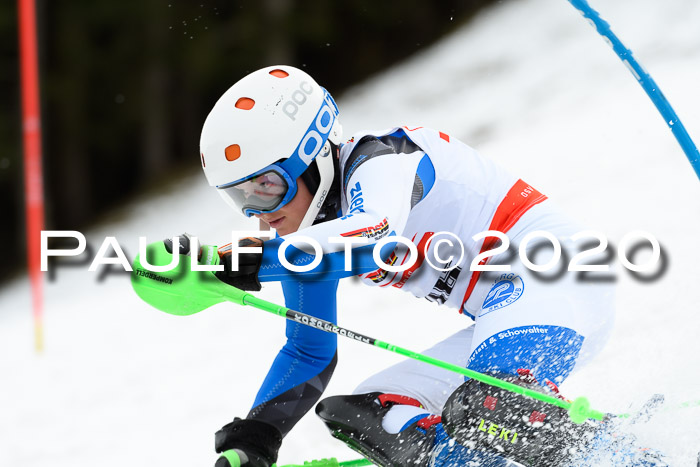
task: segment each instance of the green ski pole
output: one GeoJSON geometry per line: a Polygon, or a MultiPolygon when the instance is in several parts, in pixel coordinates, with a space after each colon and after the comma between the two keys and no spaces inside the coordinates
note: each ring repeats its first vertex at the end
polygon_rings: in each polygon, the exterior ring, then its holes
{"type": "Polygon", "coordinates": [[[241,305],[246,305],[284,317],[289,320],[301,323],[316,329],[342,336],[396,353],[400,355],[433,365],[462,375],[489,385],[503,389],[563,408],[568,411],[570,419],[575,423],[579,424],[590,418],[603,421],[605,414],[601,412],[591,409],[588,400],[584,397],[580,397],[570,402],[542,393],[481,373],[382,341],[336,325],[332,323],[264,300],[242,291],[230,287],[231,291],[225,291],[224,295],[228,300],[241,305]]]}
{"type": "MultiPolygon", "coordinates": [[[[138,255],[134,261],[131,279],[134,290],[143,300],[161,311],[176,315],[188,315],[197,313],[215,304],[228,301],[245,306],[251,306],[324,331],[334,333],[446,369],[482,382],[554,405],[566,409],[572,421],[580,424],[588,418],[603,420],[604,413],[591,409],[586,397],[579,397],[571,403],[476,372],[371,338],[309,315],[294,311],[256,297],[249,293],[229,286],[218,280],[211,271],[192,271],[189,266],[190,257],[186,255],[179,255],[179,263],[167,271],[155,273],[143,266],[138,255]]],[[[150,265],[161,266],[168,265],[173,257],[165,248],[163,242],[157,242],[148,246],[147,255],[151,260],[150,265]]],[[[304,462],[303,467],[350,467],[372,465],[372,463],[364,459],[343,462],[339,462],[334,458],[304,462]]],[[[203,246],[201,258],[210,258],[210,263],[200,260],[199,264],[218,265],[218,255],[214,246],[203,246]]],[[[700,406],[700,401],[693,401],[682,404],[678,408],[700,406]]],[[[622,414],[617,417],[626,418],[633,414],[622,414]]],[[[280,467],[298,467],[294,464],[280,467]]]]}
{"type": "MultiPolygon", "coordinates": [[[[306,461],[302,464],[289,464],[283,465],[273,464],[273,467],[361,467],[374,465],[372,462],[366,459],[359,459],[348,461],[339,461],[335,458],[327,458],[318,460],[306,461]]],[[[241,465],[239,455],[233,450],[229,450],[222,453],[220,459],[225,459],[227,463],[227,467],[240,467],[241,465]]],[[[220,464],[217,461],[217,466],[220,464]]]]}
{"type": "MultiPolygon", "coordinates": [[[[270,302],[228,285],[218,280],[212,271],[192,271],[189,264],[191,257],[179,254],[180,260],[177,266],[168,271],[154,273],[143,267],[139,255],[134,261],[132,276],[132,285],[137,294],[145,301],[158,309],[171,314],[187,315],[199,312],[213,305],[227,300],[239,305],[250,306],[323,331],[335,334],[377,347],[460,374],[483,383],[529,397],[567,410],[570,418],[574,423],[579,424],[590,418],[603,421],[605,414],[591,408],[588,399],[580,396],[572,402],[567,401],[508,382],[376,339],[336,325],[330,322],[270,302]]],[[[157,242],[149,245],[147,252],[151,265],[168,265],[174,256],[167,252],[163,242],[157,242]]],[[[219,259],[214,246],[203,246],[200,258],[208,265],[217,265],[219,259]]]]}
{"type": "Polygon", "coordinates": [[[306,461],[302,464],[296,464],[278,465],[275,467],[361,467],[374,465],[372,462],[366,459],[360,459],[348,461],[339,461],[335,458],[331,458],[329,459],[325,459],[306,461]]]}

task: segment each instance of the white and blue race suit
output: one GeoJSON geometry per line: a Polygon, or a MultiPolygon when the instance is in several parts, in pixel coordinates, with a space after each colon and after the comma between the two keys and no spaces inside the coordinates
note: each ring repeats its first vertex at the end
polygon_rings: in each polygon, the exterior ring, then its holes
{"type": "MultiPolygon", "coordinates": [[[[511,266],[510,271],[481,273],[470,266],[479,253],[498,246],[495,237],[473,240],[475,234],[490,230],[504,232],[515,248],[528,233],[543,230],[556,236],[565,252],[577,249],[569,237],[584,229],[561,213],[546,196],[455,138],[432,129],[399,127],[388,130],[355,134],[340,150],[342,205],[338,218],[265,242],[259,277],[261,282],[281,281],[287,307],[329,321],[336,322],[338,279],[358,274],[367,285],[396,288],[458,310],[476,322],[425,352],[435,357],[476,370],[516,374],[518,369],[529,369],[540,382],[560,383],[577,367],[598,353],[610,332],[613,316],[613,287],[610,283],[578,281],[574,273],[561,274],[555,282],[543,280],[507,252],[480,262],[491,264],[502,258],[511,266]],[[313,238],[324,248],[320,265],[308,272],[291,272],[280,263],[277,252],[282,241],[302,235],[313,238]],[[392,235],[407,238],[417,246],[416,263],[402,272],[390,272],[378,267],[370,253],[377,242],[392,235]],[[363,237],[369,243],[353,248],[352,270],[346,272],[344,246],[329,240],[334,237],[363,237]]],[[[287,322],[287,342],[276,357],[248,416],[270,422],[286,434],[319,398],[331,376],[336,363],[336,336],[293,322],[287,322]]],[[[430,412],[439,414],[448,396],[464,381],[463,376],[408,360],[368,378],[357,387],[356,393],[377,391],[405,395],[418,400],[430,412]]],[[[382,247],[381,256],[386,264],[402,265],[411,259],[406,245],[392,242],[382,247]]],[[[300,243],[287,248],[286,257],[294,265],[308,265],[315,257],[300,243]]]]}

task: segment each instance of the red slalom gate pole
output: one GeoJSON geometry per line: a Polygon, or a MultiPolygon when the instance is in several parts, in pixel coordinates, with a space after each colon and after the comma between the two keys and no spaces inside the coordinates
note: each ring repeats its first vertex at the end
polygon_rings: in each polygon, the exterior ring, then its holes
{"type": "Polygon", "coordinates": [[[40,234],[44,226],[44,207],[43,184],[41,156],[41,137],[38,62],[35,0],[18,0],[21,98],[24,157],[25,201],[26,209],[26,237],[28,253],[28,266],[32,295],[35,347],[37,352],[41,352],[43,348],[43,284],[40,266],[40,234]]]}

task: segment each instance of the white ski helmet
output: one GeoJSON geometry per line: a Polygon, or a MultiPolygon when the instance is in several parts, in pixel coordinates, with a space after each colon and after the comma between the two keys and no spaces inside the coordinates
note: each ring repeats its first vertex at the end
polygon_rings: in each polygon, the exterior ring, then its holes
{"type": "Polygon", "coordinates": [[[293,199],[297,191],[297,180],[315,159],[320,177],[319,186],[299,228],[304,229],[312,224],[330,190],[335,175],[331,144],[340,144],[343,129],[338,121],[338,108],[330,94],[303,71],[290,66],[271,66],[251,73],[230,87],[216,103],[204,122],[200,142],[201,160],[205,175],[210,185],[216,187],[226,202],[249,217],[255,214],[276,211],[293,199]]]}

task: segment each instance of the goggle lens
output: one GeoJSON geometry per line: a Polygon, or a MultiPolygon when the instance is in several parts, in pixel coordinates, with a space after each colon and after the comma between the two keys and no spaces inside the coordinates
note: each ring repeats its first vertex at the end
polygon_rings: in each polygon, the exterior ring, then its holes
{"type": "Polygon", "coordinates": [[[232,201],[234,205],[246,214],[246,210],[265,212],[273,212],[282,203],[289,190],[289,185],[283,176],[271,170],[229,186],[220,189],[232,201]]]}

